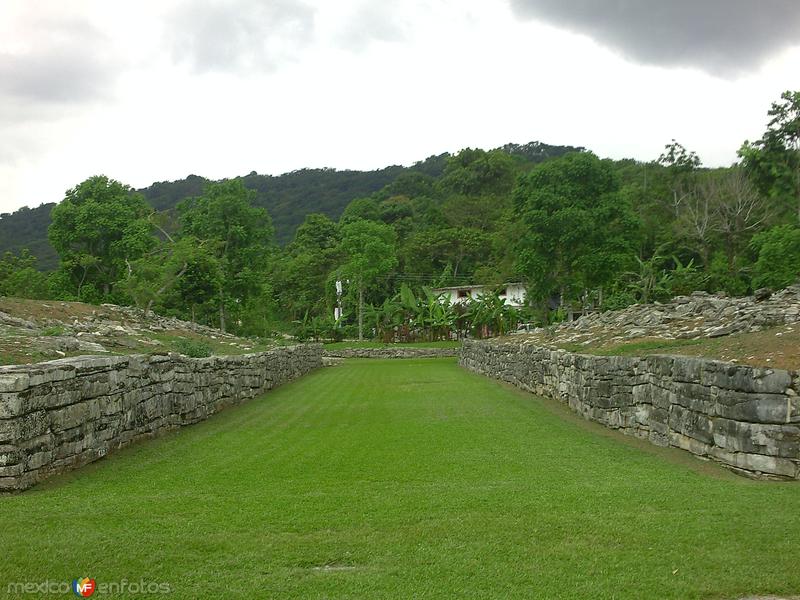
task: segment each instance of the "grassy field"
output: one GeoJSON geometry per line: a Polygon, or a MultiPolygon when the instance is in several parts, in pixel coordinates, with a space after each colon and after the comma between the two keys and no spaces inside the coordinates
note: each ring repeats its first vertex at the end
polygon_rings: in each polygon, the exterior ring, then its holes
{"type": "Polygon", "coordinates": [[[746,481],[675,450],[659,449],[579,420],[560,405],[544,401],[459,369],[452,359],[348,361],[338,367],[321,370],[198,425],[128,449],[20,495],[0,497],[0,597],[9,581],[62,582],[86,575],[100,582],[139,581],[169,583],[172,598],[503,598],[723,599],[758,594],[800,593],[800,484],[746,481]]]}

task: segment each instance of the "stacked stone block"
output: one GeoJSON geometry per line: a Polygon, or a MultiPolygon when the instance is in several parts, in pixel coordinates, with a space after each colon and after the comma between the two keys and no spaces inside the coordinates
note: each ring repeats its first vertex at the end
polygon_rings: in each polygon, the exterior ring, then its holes
{"type": "Polygon", "coordinates": [[[0,367],[0,491],[24,490],[53,474],[70,470],[97,459],[134,441],[202,420],[228,406],[242,402],[321,366],[321,346],[311,345],[278,348],[267,352],[246,355],[193,359],[178,355],[85,356],[29,365],[0,367]]]}
{"type": "Polygon", "coordinates": [[[460,364],[465,368],[509,383],[536,394],[558,399],[586,418],[663,446],[678,447],[704,458],[715,460],[740,473],[760,478],[800,479],[800,372],[753,367],[699,358],[679,356],[659,356],[635,357],[582,355],[521,343],[466,341],[462,349],[460,364]]]}
{"type": "Polygon", "coordinates": [[[399,347],[371,348],[354,348],[328,349],[324,350],[324,356],[331,358],[388,358],[393,359],[420,358],[455,357],[459,355],[459,350],[457,347],[447,348],[425,348],[399,347]]]}

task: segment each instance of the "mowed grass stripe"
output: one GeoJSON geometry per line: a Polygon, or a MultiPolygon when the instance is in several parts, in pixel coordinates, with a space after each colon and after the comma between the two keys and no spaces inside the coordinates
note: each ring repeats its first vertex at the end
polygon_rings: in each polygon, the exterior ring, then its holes
{"type": "Polygon", "coordinates": [[[199,424],[138,445],[18,496],[0,497],[0,596],[7,581],[65,581],[85,574],[101,582],[144,579],[171,583],[174,598],[403,598],[407,597],[588,598],[734,598],[753,593],[800,594],[800,485],[751,482],[675,452],[656,449],[583,422],[559,406],[459,369],[452,358],[398,361],[349,361],[335,368],[321,370],[199,424]]]}

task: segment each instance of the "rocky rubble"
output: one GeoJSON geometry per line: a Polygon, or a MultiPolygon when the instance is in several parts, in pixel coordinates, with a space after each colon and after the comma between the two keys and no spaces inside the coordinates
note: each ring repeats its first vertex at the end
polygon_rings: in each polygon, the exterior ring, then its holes
{"type": "Polygon", "coordinates": [[[585,315],[572,322],[563,323],[554,328],[537,328],[529,334],[530,340],[547,345],[569,343],[586,345],[601,342],[618,342],[639,338],[686,339],[719,337],[734,333],[758,331],[767,327],[800,323],[800,283],[775,293],[760,289],[754,296],[734,298],[721,293],[695,292],[689,296],[677,297],[666,303],[635,305],[622,310],[585,315]]]}
{"type": "Polygon", "coordinates": [[[180,336],[191,335],[211,339],[234,350],[249,351],[253,348],[251,342],[206,326],[152,313],[146,314],[140,309],[109,304],[94,306],[78,303],[51,301],[20,301],[9,299],[1,306],[0,315],[0,352],[21,353],[25,350],[32,357],[25,362],[50,358],[63,357],[73,353],[144,352],[163,344],[157,337],[160,333],[176,334],[180,336]]]}

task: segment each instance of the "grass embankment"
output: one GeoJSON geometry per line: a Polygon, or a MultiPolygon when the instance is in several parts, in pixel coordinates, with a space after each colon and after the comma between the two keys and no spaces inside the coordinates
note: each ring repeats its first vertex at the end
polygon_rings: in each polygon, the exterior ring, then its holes
{"type": "Polygon", "coordinates": [[[787,594],[800,592],[800,484],[755,482],[739,478],[681,452],[656,448],[585,423],[564,408],[459,369],[452,359],[348,361],[338,367],[321,370],[195,426],[130,448],[17,496],[0,497],[0,589],[9,581],[67,581],[79,576],[95,577],[98,583],[124,579],[170,583],[173,598],[579,598],[652,599],[736,598],[753,593],[787,594]]]}
{"type": "Polygon", "coordinates": [[[653,338],[614,343],[605,342],[597,346],[577,344],[557,344],[561,348],[574,352],[602,355],[642,356],[652,354],[672,354],[696,356],[757,366],[763,366],[793,370],[800,370],[800,325],[797,324],[766,329],[758,332],[741,333],[717,338],[705,338],[678,340],[657,339],[653,338]]]}

